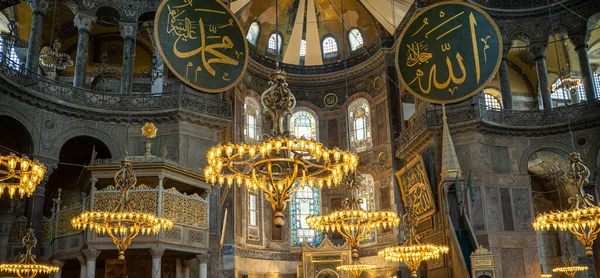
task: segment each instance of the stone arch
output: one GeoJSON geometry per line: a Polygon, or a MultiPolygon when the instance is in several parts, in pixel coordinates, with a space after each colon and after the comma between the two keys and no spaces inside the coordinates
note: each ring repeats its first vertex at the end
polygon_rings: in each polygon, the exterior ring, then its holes
{"type": "Polygon", "coordinates": [[[121,156],[124,152],[123,146],[125,142],[119,142],[112,136],[105,131],[100,129],[88,127],[67,127],[64,131],[60,133],[61,135],[54,139],[50,151],[52,153],[52,157],[59,157],[60,152],[63,145],[69,140],[76,137],[81,136],[86,136],[94,138],[100,141],[105,144],[108,148],[110,152],[112,157],[117,157],[121,156]]]}
{"type": "Polygon", "coordinates": [[[0,153],[6,154],[15,152],[14,153],[19,156],[22,154],[26,155],[30,157],[34,154],[34,144],[31,132],[29,130],[23,123],[16,118],[4,115],[0,115],[0,134],[2,134],[0,142],[0,153]]]}
{"type": "Polygon", "coordinates": [[[113,14],[111,15],[117,15],[119,16],[114,18],[118,21],[119,21],[124,18],[123,13],[122,15],[121,10],[109,5],[99,5],[93,10],[94,14],[95,15],[99,18],[101,17],[104,12],[109,12],[113,14]]]}
{"type": "Polygon", "coordinates": [[[39,153],[39,138],[37,130],[33,129],[35,125],[35,120],[31,119],[26,113],[24,113],[22,109],[15,109],[15,107],[3,104],[4,105],[0,105],[0,116],[6,116],[10,118],[20,124],[28,134],[31,139],[31,143],[32,147],[31,152],[35,154],[39,153]]]}
{"type": "Polygon", "coordinates": [[[511,42],[516,40],[517,41],[522,41],[526,45],[530,45],[531,43],[531,36],[526,33],[521,31],[517,31],[509,35],[511,42]]]}
{"type": "Polygon", "coordinates": [[[529,146],[521,155],[519,162],[519,174],[528,174],[528,163],[530,159],[533,154],[539,151],[545,151],[543,150],[552,151],[558,153],[566,158],[568,158],[571,148],[569,145],[560,142],[552,141],[540,141],[542,142],[537,142],[529,146]]]}
{"type": "Polygon", "coordinates": [[[313,112],[317,118],[317,119],[321,119],[324,117],[323,112],[320,107],[319,107],[311,102],[305,101],[297,101],[296,105],[292,112],[292,114],[294,110],[302,108],[307,108],[313,112]]]}

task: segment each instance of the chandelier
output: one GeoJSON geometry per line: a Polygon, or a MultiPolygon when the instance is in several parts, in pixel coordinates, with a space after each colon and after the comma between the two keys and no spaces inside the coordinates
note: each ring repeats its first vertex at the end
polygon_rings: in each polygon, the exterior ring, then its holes
{"type": "Polygon", "coordinates": [[[294,137],[289,134],[289,130],[284,130],[284,122],[290,114],[296,103],[295,98],[287,86],[285,72],[278,70],[270,75],[270,88],[261,94],[261,102],[267,116],[272,120],[273,124],[272,134],[265,137],[258,145],[234,144],[217,145],[209,150],[206,155],[208,163],[204,170],[205,179],[208,183],[231,186],[235,181],[238,186],[244,185],[249,189],[262,191],[274,211],[274,223],[276,227],[282,227],[284,223],[283,212],[293,193],[303,186],[315,187],[336,186],[342,182],[344,174],[354,171],[358,164],[358,155],[337,149],[329,150],[320,143],[307,139],[294,137]]]}
{"type": "Polygon", "coordinates": [[[562,71],[560,80],[554,84],[552,86],[552,90],[556,90],[563,89],[568,92],[580,86],[582,82],[580,78],[575,77],[573,73],[568,71],[565,67],[562,71]]]}
{"type": "Polygon", "coordinates": [[[364,186],[364,179],[357,170],[345,176],[343,182],[350,194],[350,198],[344,201],[344,209],[322,216],[310,216],[306,218],[307,225],[318,231],[334,232],[336,231],[341,234],[350,245],[352,249],[352,257],[358,258],[358,248],[360,244],[368,235],[370,231],[380,227],[386,228],[389,227],[395,227],[399,225],[400,219],[395,211],[365,211],[361,206],[363,200],[358,197],[360,192],[364,186]]]}
{"type": "Polygon", "coordinates": [[[571,153],[569,156],[570,162],[570,166],[567,173],[571,185],[577,189],[576,195],[567,199],[571,205],[569,210],[565,211],[551,212],[538,215],[532,224],[535,231],[555,230],[568,231],[573,234],[586,247],[586,256],[592,256],[592,245],[597,236],[600,231],[600,206],[594,205],[594,198],[589,194],[584,193],[583,186],[588,180],[591,171],[583,164],[579,153],[571,153]]]}
{"type": "Polygon", "coordinates": [[[11,199],[18,193],[21,199],[25,196],[30,197],[35,191],[38,184],[42,181],[47,169],[43,164],[36,160],[31,160],[27,158],[27,156],[18,157],[12,153],[7,156],[0,156],[0,197],[6,189],[11,199]]]}
{"type": "Polygon", "coordinates": [[[336,267],[337,272],[338,271],[344,271],[349,273],[351,277],[356,277],[356,278],[360,277],[360,276],[363,271],[375,269],[377,265],[359,264],[350,264],[348,265],[341,265],[336,267]]]}
{"type": "Polygon", "coordinates": [[[143,235],[158,234],[161,230],[172,229],[173,225],[172,221],[168,219],[158,217],[152,214],[138,212],[134,211],[135,204],[129,198],[129,190],[137,183],[137,179],[132,169],[131,162],[126,159],[121,162],[121,169],[115,174],[114,179],[116,186],[121,192],[120,198],[115,208],[112,212],[104,211],[84,211],[77,217],[72,219],[71,223],[74,228],[83,230],[88,229],[99,234],[108,234],[112,239],[119,253],[119,260],[125,260],[124,252],[135,237],[140,233],[143,235]]]}
{"type": "Polygon", "coordinates": [[[587,266],[574,266],[571,260],[571,255],[570,251],[566,248],[565,252],[563,261],[564,259],[565,266],[561,267],[554,268],[552,271],[555,273],[563,273],[568,276],[568,277],[573,278],[577,272],[581,272],[589,270],[587,266]]]}
{"type": "Polygon", "coordinates": [[[402,220],[405,224],[405,228],[406,242],[401,246],[386,247],[378,252],[378,256],[383,258],[387,261],[394,262],[403,262],[409,269],[412,273],[412,277],[418,277],[417,272],[421,262],[425,261],[438,259],[440,255],[448,253],[449,249],[447,246],[430,244],[421,244],[416,233],[415,227],[418,222],[418,217],[412,208],[412,206],[406,206],[406,212],[403,216],[402,220]]]}
{"type": "Polygon", "coordinates": [[[61,45],[58,39],[56,39],[51,48],[51,49],[44,53],[39,56],[39,59],[43,66],[51,69],[64,70],[65,68],[73,66],[73,62],[69,54],[59,52],[61,45]]]}
{"type": "Polygon", "coordinates": [[[544,278],[552,278],[552,274],[543,274],[539,277],[544,278]]]}
{"type": "Polygon", "coordinates": [[[16,275],[21,278],[31,278],[35,277],[39,274],[48,274],[55,273],[59,271],[59,267],[51,265],[39,264],[35,261],[36,256],[32,254],[31,250],[36,246],[37,240],[34,235],[34,229],[28,229],[25,236],[22,240],[23,245],[26,250],[26,254],[21,254],[19,262],[15,264],[0,264],[0,272],[4,272],[16,275]]]}

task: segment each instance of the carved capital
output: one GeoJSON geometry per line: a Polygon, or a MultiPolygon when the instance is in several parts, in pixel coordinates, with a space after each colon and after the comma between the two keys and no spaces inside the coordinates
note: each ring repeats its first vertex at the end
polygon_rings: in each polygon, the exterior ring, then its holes
{"type": "Polygon", "coordinates": [[[95,249],[91,248],[93,249],[85,249],[81,251],[88,261],[95,261],[102,251],[95,249]]]}
{"type": "Polygon", "coordinates": [[[65,262],[65,261],[56,260],[52,260],[52,264],[59,267],[60,268],[62,268],[64,266],[65,262]]]}
{"type": "Polygon", "coordinates": [[[83,31],[91,32],[92,27],[96,20],[96,16],[91,15],[82,13],[77,13],[74,19],[74,26],[78,28],[78,30],[83,31]]]}
{"type": "Polygon", "coordinates": [[[543,44],[534,44],[529,47],[531,52],[531,53],[536,60],[539,59],[545,58],[546,53],[547,49],[547,45],[543,44]]]}
{"type": "Polygon", "coordinates": [[[207,264],[209,259],[209,255],[206,253],[199,253],[201,254],[196,254],[196,256],[200,264],[207,264]]]}
{"type": "Polygon", "coordinates": [[[149,250],[151,254],[153,260],[156,259],[161,259],[165,251],[165,249],[163,248],[152,248],[149,250]]]}
{"type": "Polygon", "coordinates": [[[588,48],[587,42],[588,43],[590,37],[590,33],[586,31],[587,32],[577,34],[569,35],[569,38],[575,47],[576,51],[577,50],[582,47],[588,48]]]}
{"type": "Polygon", "coordinates": [[[119,23],[120,27],[120,31],[121,35],[124,39],[134,39],[137,35],[138,30],[137,29],[137,23],[135,22],[121,22],[119,23]]]}
{"type": "Polygon", "coordinates": [[[30,8],[31,8],[33,13],[39,13],[43,15],[45,15],[48,11],[50,8],[50,2],[46,0],[27,0],[27,3],[30,8]]]}
{"type": "Polygon", "coordinates": [[[83,6],[89,9],[94,9],[96,6],[98,2],[97,0],[83,0],[80,2],[84,5],[83,6]]]}
{"type": "Polygon", "coordinates": [[[81,256],[78,256],[76,257],[79,262],[81,266],[85,267],[86,265],[86,261],[85,257],[80,255],[81,256]]]}

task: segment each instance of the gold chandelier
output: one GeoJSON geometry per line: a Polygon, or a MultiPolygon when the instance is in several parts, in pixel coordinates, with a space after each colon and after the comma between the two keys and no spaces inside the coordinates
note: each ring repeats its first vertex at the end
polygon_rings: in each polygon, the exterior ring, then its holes
{"type": "Polygon", "coordinates": [[[0,197],[6,190],[12,199],[17,192],[22,199],[25,196],[30,197],[35,191],[38,184],[42,181],[47,169],[43,164],[36,160],[31,160],[27,158],[27,156],[18,157],[12,153],[7,156],[0,156],[0,197]]]}
{"type": "Polygon", "coordinates": [[[61,45],[58,39],[56,39],[51,48],[46,52],[40,55],[39,58],[40,62],[46,67],[52,69],[63,70],[69,67],[73,66],[73,62],[69,54],[59,52],[61,45]]]}
{"type": "Polygon", "coordinates": [[[296,103],[295,98],[287,86],[286,75],[283,71],[278,70],[270,76],[270,87],[261,96],[261,102],[267,116],[272,120],[273,124],[272,134],[256,145],[236,144],[217,145],[209,150],[206,155],[208,163],[204,170],[205,179],[208,183],[231,186],[235,181],[238,186],[244,185],[249,189],[262,191],[274,210],[274,225],[280,227],[284,225],[283,212],[292,194],[303,186],[317,186],[321,188],[326,185],[327,187],[336,186],[342,182],[344,174],[354,171],[358,164],[358,155],[337,149],[329,150],[320,143],[312,140],[301,138],[296,138],[290,135],[289,130],[284,130],[284,122],[290,114],[296,103]]]}
{"type": "Polygon", "coordinates": [[[438,259],[440,255],[448,253],[449,249],[447,246],[430,244],[421,244],[416,234],[415,226],[418,222],[418,217],[412,208],[412,206],[406,206],[406,212],[403,216],[402,220],[405,224],[405,233],[407,236],[405,243],[401,246],[386,247],[378,252],[378,256],[383,258],[387,261],[394,262],[403,262],[411,272],[413,277],[417,277],[417,271],[422,261],[425,261],[438,259]]]}
{"type": "Polygon", "coordinates": [[[350,264],[348,265],[341,265],[336,267],[337,272],[338,271],[344,271],[349,273],[351,277],[356,277],[356,278],[360,277],[361,273],[367,270],[371,270],[376,268],[376,265],[362,264],[350,264]]]}
{"type": "Polygon", "coordinates": [[[542,273],[541,278],[552,278],[552,274],[543,274],[542,273]]]}
{"type": "Polygon", "coordinates": [[[589,194],[584,193],[583,186],[588,180],[590,173],[589,169],[583,164],[579,153],[573,153],[569,154],[570,164],[567,174],[570,180],[570,184],[577,189],[577,194],[568,200],[572,207],[567,211],[562,211],[546,213],[537,216],[535,220],[532,224],[535,231],[555,230],[568,231],[573,234],[586,247],[586,256],[592,256],[592,245],[597,236],[600,231],[600,206],[594,205],[594,198],[589,194]]]}
{"type": "Polygon", "coordinates": [[[129,190],[137,183],[137,179],[132,169],[131,162],[126,159],[121,162],[121,169],[115,174],[114,179],[116,186],[121,192],[120,200],[112,212],[104,211],[84,211],[77,217],[72,219],[71,223],[74,228],[93,231],[99,234],[108,234],[112,239],[119,253],[119,260],[125,260],[124,252],[135,237],[140,233],[143,235],[158,234],[161,230],[172,229],[173,225],[172,221],[168,219],[158,217],[152,214],[137,212],[134,211],[134,203],[129,200],[129,190]]]}
{"type": "Polygon", "coordinates": [[[385,228],[390,227],[396,227],[400,224],[400,219],[395,211],[366,211],[362,209],[361,204],[363,200],[357,197],[365,185],[364,179],[357,170],[345,176],[343,182],[350,194],[350,198],[344,201],[344,210],[335,211],[323,216],[310,216],[305,219],[308,226],[318,231],[332,232],[336,231],[341,234],[350,245],[352,249],[352,258],[358,258],[358,246],[364,240],[371,230],[381,227],[385,228]]]}
{"type": "Polygon", "coordinates": [[[555,273],[563,273],[568,276],[568,277],[573,278],[577,272],[581,272],[589,270],[587,266],[574,266],[571,260],[571,254],[569,250],[570,249],[566,249],[564,255],[563,260],[566,266],[554,268],[552,271],[555,273]]]}
{"type": "Polygon", "coordinates": [[[35,261],[36,256],[32,254],[31,250],[36,246],[37,240],[34,235],[34,229],[28,229],[26,234],[22,241],[23,245],[26,250],[26,254],[22,254],[18,263],[14,264],[0,264],[0,272],[14,274],[21,278],[31,278],[35,277],[39,274],[48,274],[55,273],[59,271],[59,267],[51,265],[39,264],[35,261]]]}

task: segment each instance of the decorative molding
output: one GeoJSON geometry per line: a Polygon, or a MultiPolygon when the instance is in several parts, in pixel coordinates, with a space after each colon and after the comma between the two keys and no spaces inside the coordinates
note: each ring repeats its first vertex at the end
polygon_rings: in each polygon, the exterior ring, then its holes
{"type": "Polygon", "coordinates": [[[245,249],[238,247],[236,247],[234,252],[235,256],[246,258],[265,260],[282,261],[301,261],[301,253],[283,252],[261,251],[257,250],[245,249]]]}

